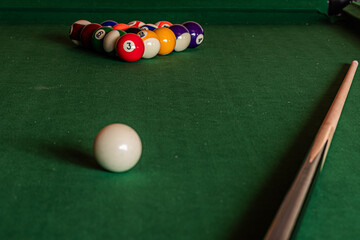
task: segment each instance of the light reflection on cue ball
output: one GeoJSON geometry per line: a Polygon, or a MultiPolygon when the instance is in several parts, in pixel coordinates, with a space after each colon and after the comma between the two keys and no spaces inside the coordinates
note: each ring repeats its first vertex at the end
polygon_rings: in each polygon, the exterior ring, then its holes
{"type": "Polygon", "coordinates": [[[142,145],[141,140],[135,130],[128,126],[124,124],[115,123],[107,126],[102,129],[97,135],[94,142],[94,154],[97,161],[102,167],[109,171],[116,172],[123,172],[128,170],[135,166],[139,160],[142,152],[142,145]]]}

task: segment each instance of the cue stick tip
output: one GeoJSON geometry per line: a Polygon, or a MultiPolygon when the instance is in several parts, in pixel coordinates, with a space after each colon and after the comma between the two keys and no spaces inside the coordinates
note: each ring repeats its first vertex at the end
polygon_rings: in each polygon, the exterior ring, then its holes
{"type": "Polygon", "coordinates": [[[320,128],[317,135],[312,147],[308,155],[309,162],[311,163],[315,158],[326,143],[329,145],[331,141],[337,125],[346,99],[358,65],[358,60],[353,60],[342,84],[325,118],[323,123],[320,128]]]}
{"type": "Polygon", "coordinates": [[[343,108],[358,65],[358,61],[354,60],[351,65],[339,89],[327,114],[316,136],[313,144],[307,157],[287,194],[286,195],[265,237],[265,240],[286,240],[291,238],[295,227],[298,222],[300,213],[304,207],[305,200],[310,194],[310,187],[314,182],[315,176],[322,168],[327,154],[343,108]]]}

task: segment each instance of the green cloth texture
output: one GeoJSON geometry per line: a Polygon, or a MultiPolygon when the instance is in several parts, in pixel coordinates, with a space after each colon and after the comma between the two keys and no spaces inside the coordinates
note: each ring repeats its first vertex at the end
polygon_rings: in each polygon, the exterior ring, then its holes
{"type": "Polygon", "coordinates": [[[322,14],[326,15],[329,3],[325,0],[289,0],[285,1],[281,0],[270,1],[266,0],[250,1],[241,0],[237,1],[226,1],[204,0],[194,1],[190,0],[178,1],[147,1],[143,0],[135,1],[101,1],[95,0],[89,1],[85,0],[73,1],[69,0],[59,1],[46,1],[42,0],[36,1],[28,1],[24,0],[16,1],[6,0],[0,2],[0,22],[33,23],[66,23],[80,19],[88,19],[94,22],[104,20],[109,18],[120,22],[124,22],[139,19],[149,23],[161,20],[167,20],[182,24],[183,19],[215,24],[254,23],[267,23],[276,21],[278,23],[284,20],[288,22],[316,21],[320,18],[322,14]]]}
{"type": "Polygon", "coordinates": [[[350,4],[344,8],[344,12],[350,16],[355,19],[360,20],[360,2],[354,2],[350,4]]]}
{"type": "MultiPolygon", "coordinates": [[[[0,35],[1,48],[0,115],[0,239],[118,239],[167,240],[196,239],[200,240],[247,239],[262,239],[309,149],[317,131],[345,75],[350,63],[360,55],[359,36],[353,26],[320,21],[314,24],[204,24],[205,41],[197,48],[134,63],[129,63],[74,46],[67,36],[70,24],[46,24],[8,23],[0,25],[4,34],[0,35]],[[92,152],[93,141],[100,128],[115,122],[124,123],[134,128],[142,139],[143,153],[139,163],[129,172],[116,174],[105,171],[96,164],[92,152]]],[[[359,153],[359,121],[360,77],[356,75],[323,169],[295,238],[300,239],[356,239],[360,234],[359,153]]]]}

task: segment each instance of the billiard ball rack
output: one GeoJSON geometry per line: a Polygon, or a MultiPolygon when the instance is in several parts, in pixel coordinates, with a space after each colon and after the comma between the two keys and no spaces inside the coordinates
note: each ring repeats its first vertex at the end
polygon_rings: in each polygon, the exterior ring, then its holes
{"type": "Polygon", "coordinates": [[[173,52],[180,52],[190,48],[195,48],[202,44],[204,37],[204,31],[199,23],[192,21],[188,21],[181,24],[173,24],[168,21],[160,21],[154,24],[146,24],[141,21],[132,21],[127,24],[121,23],[111,20],[104,21],[100,24],[91,22],[86,20],[78,20],[72,24],[69,33],[69,37],[77,46],[81,46],[85,49],[92,50],[111,56],[116,56],[121,60],[127,62],[135,62],[143,58],[152,58],[158,55],[167,55],[173,52]]]}

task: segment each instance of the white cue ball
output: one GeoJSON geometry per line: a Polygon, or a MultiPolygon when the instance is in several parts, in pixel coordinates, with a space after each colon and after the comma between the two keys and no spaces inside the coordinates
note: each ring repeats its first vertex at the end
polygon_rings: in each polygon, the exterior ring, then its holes
{"type": "Polygon", "coordinates": [[[116,172],[123,172],[128,170],[135,166],[137,162],[138,162],[142,152],[142,145],[141,140],[135,130],[128,126],[124,124],[115,123],[107,126],[102,129],[97,135],[94,142],[94,154],[97,161],[102,167],[109,171],[116,172]]]}

